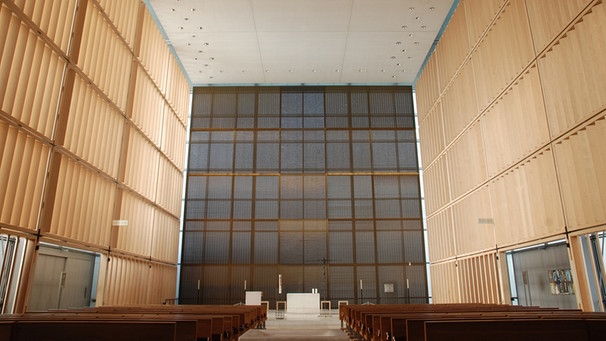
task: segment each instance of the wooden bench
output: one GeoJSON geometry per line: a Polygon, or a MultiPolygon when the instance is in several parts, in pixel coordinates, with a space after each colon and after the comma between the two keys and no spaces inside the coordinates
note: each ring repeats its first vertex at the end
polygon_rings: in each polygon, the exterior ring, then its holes
{"type": "MultiPolygon", "coordinates": [[[[83,327],[89,322],[102,323],[119,323],[121,331],[127,329],[132,325],[134,329],[141,323],[147,323],[172,324],[174,329],[171,335],[182,335],[181,340],[189,340],[191,336],[195,340],[210,340],[214,341],[229,340],[237,340],[239,336],[249,329],[265,323],[267,313],[266,308],[261,306],[181,306],[151,305],[149,306],[113,306],[89,308],[62,310],[54,310],[47,312],[35,312],[23,314],[5,315],[0,316],[0,337],[9,329],[12,336],[20,323],[29,323],[33,330],[47,331],[52,328],[53,324],[59,323],[66,327],[68,323],[75,323],[75,332],[83,332],[87,329],[83,327]]],[[[165,338],[155,338],[153,340],[160,340],[165,338]]],[[[165,335],[157,332],[158,336],[165,335]]]]}
{"type": "Polygon", "coordinates": [[[1,335],[9,337],[1,339],[8,341],[30,341],[34,340],[59,341],[93,340],[100,341],[196,341],[195,328],[195,321],[181,321],[175,322],[153,321],[85,320],[81,321],[51,320],[33,320],[11,321],[3,320],[0,324],[2,330],[1,335]]]}

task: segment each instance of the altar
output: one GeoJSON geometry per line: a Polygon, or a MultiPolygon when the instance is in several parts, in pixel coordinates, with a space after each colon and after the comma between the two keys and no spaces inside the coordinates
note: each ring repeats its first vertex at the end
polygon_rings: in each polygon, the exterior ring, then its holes
{"type": "Polygon", "coordinates": [[[286,313],[307,313],[320,314],[320,293],[287,293],[286,313]]]}

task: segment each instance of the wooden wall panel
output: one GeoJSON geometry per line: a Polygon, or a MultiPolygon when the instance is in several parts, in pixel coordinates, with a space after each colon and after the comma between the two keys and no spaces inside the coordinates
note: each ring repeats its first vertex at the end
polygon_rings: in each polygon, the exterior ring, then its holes
{"type": "Polygon", "coordinates": [[[487,180],[486,165],[484,155],[484,147],[482,143],[482,133],[479,123],[475,123],[454,143],[448,151],[448,174],[450,178],[451,197],[454,199],[462,195],[476,186],[487,180]]]}
{"type": "Polygon", "coordinates": [[[128,156],[126,162],[126,170],[124,182],[128,186],[142,195],[151,200],[155,200],[156,190],[158,178],[158,165],[160,156],[156,148],[138,132],[131,131],[130,138],[128,144],[128,156]]]}
{"type": "Polygon", "coordinates": [[[141,48],[139,57],[142,65],[149,74],[152,80],[163,94],[166,94],[166,80],[168,68],[168,62],[170,55],[170,51],[159,29],[150,13],[145,10],[143,19],[142,40],[146,42],[141,47],[141,48]]]}
{"type": "Polygon", "coordinates": [[[139,260],[114,254],[110,255],[105,287],[104,300],[104,305],[131,305],[153,303],[148,301],[148,288],[152,284],[148,282],[150,267],[149,261],[139,260]]]}
{"type": "Polygon", "coordinates": [[[123,111],[126,109],[130,71],[133,57],[132,53],[95,6],[90,5],[86,9],[86,17],[79,58],[77,64],[82,70],[110,99],[119,108],[123,111]]]}
{"type": "Polygon", "coordinates": [[[144,132],[147,137],[151,139],[156,146],[160,146],[160,137],[163,125],[163,117],[165,113],[164,103],[164,99],[159,91],[142,67],[138,67],[137,77],[133,107],[132,118],[133,122],[144,132]]]}
{"type": "Polygon", "coordinates": [[[133,18],[137,18],[139,7],[142,3],[140,0],[123,0],[119,1],[103,0],[97,0],[101,9],[105,12],[129,46],[131,50],[134,50],[134,44],[136,32],[136,26],[137,20],[133,20],[133,18]]]}
{"type": "Polygon", "coordinates": [[[168,211],[176,217],[181,216],[181,203],[183,183],[183,173],[178,169],[164,157],[160,156],[159,161],[158,179],[163,181],[158,181],[155,195],[156,203],[168,211]]]}
{"type": "Polygon", "coordinates": [[[426,214],[430,216],[439,209],[448,203],[451,199],[448,169],[447,165],[449,160],[445,154],[436,160],[431,166],[424,170],[424,182],[425,186],[424,188],[426,195],[426,214]]]}
{"type": "Polygon", "coordinates": [[[526,14],[526,10],[523,0],[510,0],[498,18],[479,44],[472,57],[476,82],[481,85],[476,88],[479,107],[482,110],[500,94],[527,65],[532,61],[535,56],[532,44],[529,25],[526,14]]]}
{"type": "Polygon", "coordinates": [[[66,157],[62,157],[54,208],[50,229],[51,234],[94,245],[107,247],[109,243],[109,235],[112,219],[113,202],[116,189],[114,184],[100,177],[95,173],[66,157]]]}
{"type": "Polygon", "coordinates": [[[430,265],[432,292],[432,303],[460,303],[459,286],[456,260],[443,263],[435,264],[430,265]]]}
{"type": "Polygon", "coordinates": [[[495,236],[495,228],[494,224],[486,223],[486,219],[492,219],[490,194],[487,185],[475,191],[468,196],[457,202],[452,206],[453,216],[453,223],[455,236],[457,254],[462,255],[492,249],[496,245],[495,236]]]}
{"type": "Polygon", "coordinates": [[[177,267],[175,266],[155,263],[151,265],[149,272],[146,304],[163,304],[168,299],[176,298],[176,281],[173,279],[177,278],[177,267]]]}
{"type": "Polygon", "coordinates": [[[0,32],[0,46],[2,50],[2,59],[0,59],[0,102],[2,110],[47,137],[52,137],[53,129],[63,73],[66,65],[64,60],[50,49],[39,36],[15,16],[3,4],[0,15],[0,25],[6,28],[5,32],[0,32]]]}
{"type": "Polygon", "coordinates": [[[48,162],[50,147],[0,120],[0,223],[32,229],[36,229],[39,211],[41,204],[44,179],[48,162]]]}
{"type": "Polygon", "coordinates": [[[458,261],[459,279],[461,291],[461,303],[476,303],[495,304],[502,303],[498,288],[498,275],[496,262],[496,254],[495,253],[485,254],[470,258],[462,259],[458,261]]]}
{"type": "Polygon", "coordinates": [[[419,124],[422,126],[426,116],[432,108],[440,96],[439,78],[437,68],[437,52],[434,52],[429,58],[424,68],[425,71],[420,75],[415,85],[416,93],[416,100],[419,124]]]}
{"type": "Polygon", "coordinates": [[[455,236],[453,228],[453,223],[451,209],[447,208],[432,216],[427,219],[428,248],[429,254],[429,261],[434,262],[440,260],[452,258],[456,255],[455,248],[455,236]]]}
{"type": "Polygon", "coordinates": [[[436,47],[437,64],[439,65],[438,71],[439,85],[440,92],[444,91],[470,52],[471,46],[469,45],[465,10],[462,2],[455,10],[441,38],[442,43],[436,47]]]}
{"type": "Polygon", "coordinates": [[[521,164],[511,171],[498,178],[490,185],[497,239],[498,245],[509,245],[535,239],[543,238],[553,235],[564,233],[564,223],[562,207],[559,195],[552,150],[546,150],[521,164]]]}
{"type": "Polygon", "coordinates": [[[183,143],[186,139],[187,130],[186,127],[177,115],[167,103],[164,103],[164,125],[162,131],[161,151],[180,169],[184,169],[185,165],[186,148],[183,147],[183,143]]]}
{"type": "Polygon", "coordinates": [[[445,148],[444,133],[441,102],[438,102],[436,106],[427,114],[423,123],[419,128],[419,138],[427,142],[421,145],[421,150],[422,162],[424,166],[430,165],[435,159],[445,148]]]}
{"type": "Polygon", "coordinates": [[[470,46],[475,46],[478,42],[484,33],[492,24],[495,17],[508,0],[462,0],[461,2],[465,8],[467,20],[467,28],[470,46]]]}
{"type": "Polygon", "coordinates": [[[108,153],[108,151],[116,151],[121,149],[122,137],[125,121],[123,115],[96,93],[95,89],[89,85],[87,81],[76,76],[67,126],[67,131],[64,146],[81,158],[90,163],[112,177],[116,178],[118,169],[119,157],[118,153],[108,153]]]}
{"type": "Polygon", "coordinates": [[[165,213],[159,210],[155,210],[154,216],[153,231],[151,249],[151,257],[153,259],[168,263],[176,264],[178,260],[179,240],[180,219],[165,213]]]}
{"type": "Polygon", "coordinates": [[[467,63],[462,67],[460,72],[452,82],[451,86],[446,90],[442,97],[442,109],[444,125],[445,139],[446,145],[450,144],[464,128],[470,124],[479,114],[475,91],[476,86],[474,80],[474,73],[471,63],[467,63]]]}
{"type": "Polygon", "coordinates": [[[147,256],[151,256],[151,243],[153,234],[154,218],[154,208],[151,204],[132,194],[124,192],[123,196],[120,219],[128,220],[128,226],[122,226],[118,227],[118,236],[116,249],[122,251],[134,254],[147,256]]]}
{"type": "Polygon", "coordinates": [[[526,5],[534,42],[536,53],[540,52],[558,36],[562,31],[589,3],[593,2],[593,0],[526,0],[526,5]]]}
{"type": "Polygon", "coordinates": [[[482,129],[483,141],[485,149],[488,176],[492,177],[521,160],[530,153],[546,145],[550,140],[542,93],[537,68],[532,66],[513,86],[509,88],[497,102],[487,110],[480,120],[482,129]]]}
{"type": "Polygon", "coordinates": [[[63,52],[67,53],[71,30],[72,29],[76,0],[47,0],[43,1],[21,0],[15,0],[14,3],[37,25],[41,32],[45,33],[54,43],[58,45],[63,52]]]}
{"type": "Polygon", "coordinates": [[[603,24],[606,17],[606,4],[600,3],[593,7],[592,11],[582,17],[582,21],[578,22],[570,31],[539,60],[539,69],[545,97],[546,109],[549,119],[552,138],[555,138],[582,122],[606,107],[606,81],[606,67],[595,67],[596,56],[606,55],[606,46],[603,42],[606,35],[606,28],[603,24]]]}
{"type": "Polygon", "coordinates": [[[189,107],[191,92],[191,88],[187,79],[178,62],[175,58],[170,58],[168,64],[168,69],[166,89],[166,98],[184,126],[188,124],[189,107]]]}
{"type": "Polygon", "coordinates": [[[557,164],[563,195],[569,230],[606,224],[606,180],[604,176],[606,172],[606,156],[603,149],[606,144],[606,116],[602,117],[570,136],[556,144],[555,149],[557,164]]]}

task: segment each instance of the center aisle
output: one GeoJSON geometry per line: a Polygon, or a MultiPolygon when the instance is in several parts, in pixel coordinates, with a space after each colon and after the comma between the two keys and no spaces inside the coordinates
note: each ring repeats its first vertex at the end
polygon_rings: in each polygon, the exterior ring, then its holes
{"type": "Polygon", "coordinates": [[[266,329],[251,329],[238,339],[242,341],[259,340],[284,340],[293,341],[316,340],[328,340],[345,341],[350,340],[347,334],[340,329],[340,322],[337,310],[333,310],[330,315],[306,314],[298,314],[288,313],[281,319],[276,319],[275,310],[269,310],[266,325],[266,329]]]}

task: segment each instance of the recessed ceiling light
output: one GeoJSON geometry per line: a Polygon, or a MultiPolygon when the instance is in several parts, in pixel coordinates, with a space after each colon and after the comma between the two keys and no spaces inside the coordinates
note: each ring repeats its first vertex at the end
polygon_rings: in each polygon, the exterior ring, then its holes
{"type": "Polygon", "coordinates": [[[213,57],[208,58],[211,60],[212,60],[216,59],[213,57]]]}
{"type": "Polygon", "coordinates": [[[425,29],[428,27],[426,25],[422,25],[421,28],[421,29],[425,29]]]}
{"type": "Polygon", "coordinates": [[[383,73],[387,71],[385,69],[381,69],[381,73],[382,71],[383,73]]]}
{"type": "Polygon", "coordinates": [[[396,56],[392,56],[389,58],[393,59],[396,59],[396,56]]]}
{"type": "Polygon", "coordinates": [[[204,28],[201,26],[199,26],[198,29],[201,30],[204,28]]]}
{"type": "Polygon", "coordinates": [[[194,34],[193,33],[192,38],[196,38],[196,35],[194,34]]]}
{"type": "Polygon", "coordinates": [[[391,77],[395,79],[397,77],[394,75],[391,77]]]}
{"type": "Polygon", "coordinates": [[[190,19],[187,17],[185,17],[184,20],[187,21],[190,19]]]}
{"type": "Polygon", "coordinates": [[[191,8],[191,11],[194,12],[197,10],[195,8],[191,8]]]}
{"type": "Polygon", "coordinates": [[[338,73],[342,71],[340,69],[336,69],[336,70],[334,71],[338,73]]]}
{"type": "Polygon", "coordinates": [[[184,29],[183,26],[180,26],[179,29],[182,30],[184,29]]]}
{"type": "Polygon", "coordinates": [[[268,69],[266,69],[265,72],[268,73],[271,71],[268,69]]]}
{"type": "Polygon", "coordinates": [[[407,25],[403,25],[402,28],[403,29],[407,29],[407,25]]]}
{"type": "Polygon", "coordinates": [[[204,43],[205,46],[209,46],[209,43],[207,42],[204,43]]]}
{"type": "Polygon", "coordinates": [[[416,20],[420,20],[420,17],[416,16],[418,17],[415,17],[416,20]]]}
{"type": "Polygon", "coordinates": [[[173,12],[176,10],[173,8],[172,7],[170,11],[173,12]]]}
{"type": "Polygon", "coordinates": [[[429,10],[431,11],[435,10],[435,7],[430,7],[429,10]]]}
{"type": "Polygon", "coordinates": [[[196,57],[193,59],[197,61],[198,59],[198,57],[196,57]]]}
{"type": "Polygon", "coordinates": [[[315,73],[318,71],[315,69],[313,69],[312,72],[315,73]]]}
{"type": "Polygon", "coordinates": [[[409,7],[409,10],[412,11],[414,10],[414,7],[409,7]]]}
{"type": "Polygon", "coordinates": [[[407,52],[407,49],[403,49],[402,51],[403,53],[407,52]]]}
{"type": "Polygon", "coordinates": [[[294,71],[291,69],[290,68],[288,72],[291,73],[294,71]]]}
{"type": "Polygon", "coordinates": [[[409,37],[412,37],[414,35],[411,33],[410,32],[409,37]]]}
{"type": "Polygon", "coordinates": [[[190,46],[191,46],[191,43],[188,43],[185,45],[190,46]]]}
{"type": "Polygon", "coordinates": [[[421,43],[419,41],[415,41],[414,43],[415,45],[419,45],[421,43]]]}
{"type": "Polygon", "coordinates": [[[203,51],[202,50],[198,50],[198,53],[203,53],[203,51]]]}
{"type": "Polygon", "coordinates": [[[359,69],[358,72],[360,72],[360,73],[364,71],[361,69],[359,69]]]}
{"type": "Polygon", "coordinates": [[[397,40],[396,45],[401,45],[401,43],[402,42],[398,41],[397,40]]]}
{"type": "Polygon", "coordinates": [[[399,66],[402,64],[400,63],[395,64],[398,66],[399,66]]]}

